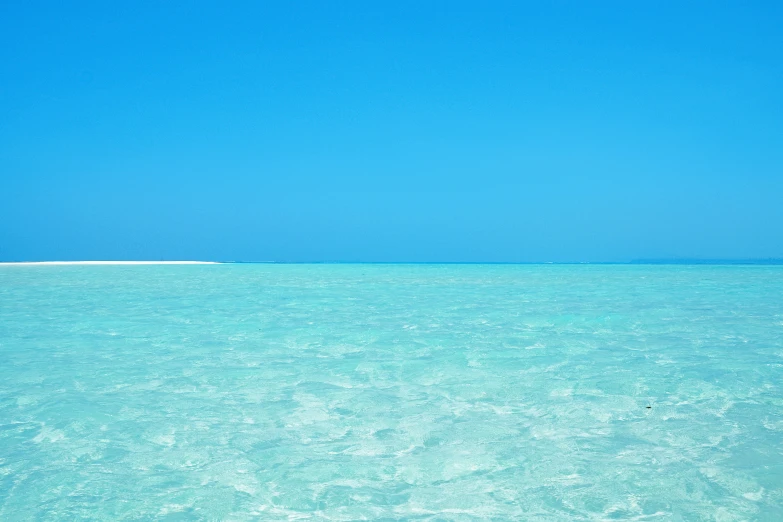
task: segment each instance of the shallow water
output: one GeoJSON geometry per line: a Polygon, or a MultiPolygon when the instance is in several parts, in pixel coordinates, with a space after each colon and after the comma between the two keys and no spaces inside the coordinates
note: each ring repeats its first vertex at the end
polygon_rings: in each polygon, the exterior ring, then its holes
{"type": "Polygon", "coordinates": [[[210,266],[126,266],[0,267],[0,520],[63,519],[356,519],[729,520],[783,520],[783,267],[698,266],[432,265],[218,265],[210,266]]]}

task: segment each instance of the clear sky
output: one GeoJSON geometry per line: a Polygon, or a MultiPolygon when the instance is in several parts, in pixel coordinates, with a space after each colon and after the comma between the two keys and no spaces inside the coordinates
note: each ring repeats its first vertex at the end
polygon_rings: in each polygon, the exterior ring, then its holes
{"type": "Polygon", "coordinates": [[[738,258],[783,256],[783,1],[589,2],[367,2],[0,2],[0,260],[165,259],[314,261],[600,261],[681,257],[738,258]]]}

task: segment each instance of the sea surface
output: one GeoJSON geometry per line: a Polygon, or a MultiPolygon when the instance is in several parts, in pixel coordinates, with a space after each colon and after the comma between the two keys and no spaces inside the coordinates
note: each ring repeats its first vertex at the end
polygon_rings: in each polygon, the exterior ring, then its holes
{"type": "Polygon", "coordinates": [[[742,520],[783,520],[783,266],[476,265],[235,265],[191,266],[0,266],[0,520],[742,520]]]}

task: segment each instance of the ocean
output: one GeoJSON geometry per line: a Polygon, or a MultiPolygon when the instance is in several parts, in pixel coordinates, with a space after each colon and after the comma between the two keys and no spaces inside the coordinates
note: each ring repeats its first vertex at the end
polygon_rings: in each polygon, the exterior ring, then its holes
{"type": "Polygon", "coordinates": [[[783,266],[225,264],[184,266],[0,266],[0,520],[722,520],[783,520],[783,266]]]}

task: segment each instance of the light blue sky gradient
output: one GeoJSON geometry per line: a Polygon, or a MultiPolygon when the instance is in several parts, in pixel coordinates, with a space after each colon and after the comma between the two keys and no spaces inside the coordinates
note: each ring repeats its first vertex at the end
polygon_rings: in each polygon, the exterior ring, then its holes
{"type": "Polygon", "coordinates": [[[783,256],[783,2],[606,2],[232,2],[4,2],[0,4],[0,260],[89,259],[187,259],[307,261],[604,261],[659,257],[751,258],[783,256]]]}

